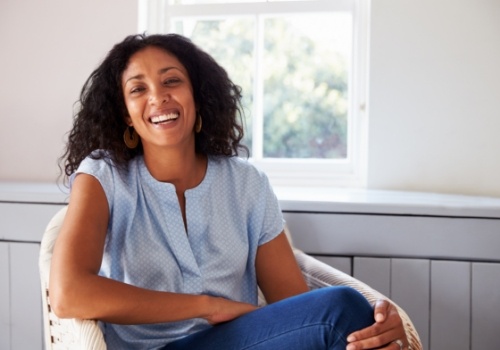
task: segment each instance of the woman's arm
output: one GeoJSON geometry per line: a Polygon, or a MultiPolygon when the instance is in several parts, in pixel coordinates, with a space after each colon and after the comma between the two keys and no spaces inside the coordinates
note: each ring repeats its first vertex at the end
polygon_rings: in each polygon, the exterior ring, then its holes
{"type": "Polygon", "coordinates": [[[147,290],[103,277],[98,275],[101,264],[109,217],[109,210],[105,193],[97,179],[87,174],[80,174],[75,179],[66,216],[55,246],[52,260],[49,291],[52,306],[56,314],[63,318],[97,319],[120,324],[136,324],[175,321],[193,318],[205,318],[211,323],[225,322],[255,309],[252,305],[207,296],[180,294],[147,290]]]}
{"type": "Polygon", "coordinates": [[[295,259],[292,249],[284,232],[282,232],[274,239],[260,246],[257,251],[256,262],[257,281],[268,303],[274,302],[299,294],[303,293],[309,290],[295,259]]]}
{"type": "MultiPolygon", "coordinates": [[[[269,303],[273,302],[308,291],[308,287],[303,278],[285,234],[283,232],[276,238],[258,248],[256,263],[257,277],[259,285],[269,303]]],[[[376,322],[371,326],[350,335],[348,339],[349,343],[348,350],[377,348],[384,349],[390,349],[397,348],[398,344],[392,344],[395,340],[399,339],[403,342],[405,350],[408,343],[405,333],[402,321],[395,307],[385,300],[378,300],[374,308],[374,315],[376,322]]]]}

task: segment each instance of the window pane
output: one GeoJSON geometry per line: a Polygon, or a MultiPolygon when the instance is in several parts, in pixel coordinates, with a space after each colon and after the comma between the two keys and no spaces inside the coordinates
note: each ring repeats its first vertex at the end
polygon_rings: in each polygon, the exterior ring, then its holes
{"type": "Polygon", "coordinates": [[[264,157],[283,158],[311,158],[338,159],[347,157],[348,97],[349,65],[351,60],[352,24],[351,13],[332,13],[330,14],[313,14],[291,15],[267,18],[264,22],[264,31],[265,35],[263,71],[264,77],[264,157]]]}
{"type": "Polygon", "coordinates": [[[195,43],[211,55],[221,66],[225,68],[233,82],[241,87],[243,92],[243,105],[245,136],[243,142],[251,151],[252,143],[252,105],[253,99],[254,59],[254,45],[255,23],[254,18],[236,18],[216,20],[203,20],[191,19],[175,20],[173,23],[173,32],[189,37],[195,43]]]}

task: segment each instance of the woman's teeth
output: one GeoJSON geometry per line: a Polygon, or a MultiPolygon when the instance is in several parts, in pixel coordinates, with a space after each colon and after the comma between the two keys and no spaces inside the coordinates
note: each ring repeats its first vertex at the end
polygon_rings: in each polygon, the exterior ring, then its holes
{"type": "Polygon", "coordinates": [[[152,123],[157,124],[177,119],[179,115],[176,113],[168,113],[170,114],[155,116],[151,117],[150,119],[152,123]]]}

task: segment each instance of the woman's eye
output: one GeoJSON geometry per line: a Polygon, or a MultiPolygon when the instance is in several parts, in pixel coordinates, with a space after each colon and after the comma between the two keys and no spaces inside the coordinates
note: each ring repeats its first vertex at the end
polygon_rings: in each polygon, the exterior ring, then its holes
{"type": "Polygon", "coordinates": [[[130,91],[130,93],[135,94],[133,93],[138,93],[144,90],[144,88],[140,87],[134,87],[136,88],[132,88],[130,91]]]}
{"type": "Polygon", "coordinates": [[[180,79],[176,78],[169,78],[164,81],[164,85],[172,85],[177,83],[180,82],[180,79]]]}

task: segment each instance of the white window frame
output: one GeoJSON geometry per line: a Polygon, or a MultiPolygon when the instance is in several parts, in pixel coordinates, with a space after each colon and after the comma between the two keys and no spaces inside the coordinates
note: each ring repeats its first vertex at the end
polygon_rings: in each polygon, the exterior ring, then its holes
{"type": "MultiPolygon", "coordinates": [[[[262,33],[262,18],[267,15],[280,14],[295,14],[307,12],[340,11],[350,11],[353,15],[353,48],[349,82],[349,93],[350,99],[348,121],[348,154],[346,159],[311,159],[265,158],[259,157],[262,153],[262,139],[254,136],[263,133],[259,130],[263,124],[261,100],[263,86],[256,85],[253,92],[257,102],[252,116],[253,134],[254,132],[252,154],[257,156],[252,157],[251,161],[266,173],[274,186],[287,187],[315,187],[319,186],[338,187],[366,187],[367,152],[368,70],[370,0],[337,0],[289,1],[219,4],[185,5],[169,5],[167,0],[139,0],[139,32],[156,33],[165,33],[169,31],[171,18],[195,18],[206,19],[236,16],[260,16],[260,23],[257,27],[257,36],[262,33]]],[[[256,81],[261,81],[259,77],[261,70],[256,63],[256,81]]],[[[257,57],[263,51],[256,48],[257,57]]]]}

